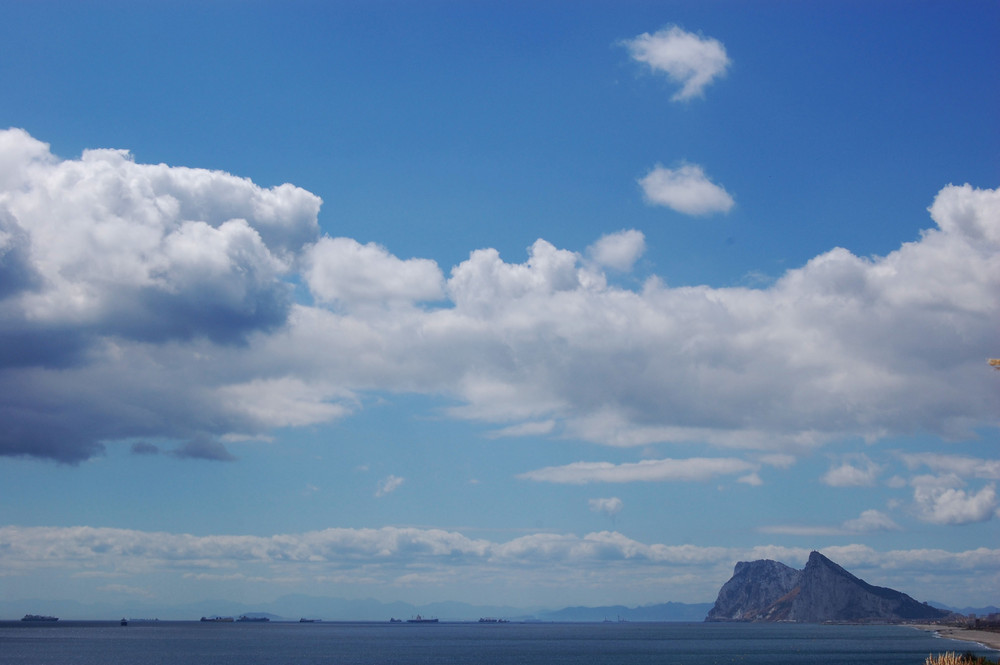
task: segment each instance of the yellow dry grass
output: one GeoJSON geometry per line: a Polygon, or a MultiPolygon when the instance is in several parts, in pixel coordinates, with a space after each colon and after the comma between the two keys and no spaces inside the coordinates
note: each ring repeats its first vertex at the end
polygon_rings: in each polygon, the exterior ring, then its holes
{"type": "Polygon", "coordinates": [[[929,655],[925,661],[925,665],[968,665],[989,664],[994,662],[986,658],[973,656],[972,654],[967,654],[961,655],[952,652],[948,652],[935,656],[929,655]]]}
{"type": "Polygon", "coordinates": [[[940,654],[936,656],[931,656],[929,655],[925,661],[925,665],[962,665],[963,661],[957,654],[949,652],[948,653],[940,654]]]}

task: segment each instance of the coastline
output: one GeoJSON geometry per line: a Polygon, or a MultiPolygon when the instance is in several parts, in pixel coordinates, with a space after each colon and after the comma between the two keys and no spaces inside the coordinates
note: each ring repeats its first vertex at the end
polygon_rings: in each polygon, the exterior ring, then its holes
{"type": "Polygon", "coordinates": [[[943,638],[977,643],[994,650],[1000,650],[1000,633],[988,631],[970,629],[952,626],[928,624],[908,624],[915,628],[921,630],[932,632],[943,638]]]}

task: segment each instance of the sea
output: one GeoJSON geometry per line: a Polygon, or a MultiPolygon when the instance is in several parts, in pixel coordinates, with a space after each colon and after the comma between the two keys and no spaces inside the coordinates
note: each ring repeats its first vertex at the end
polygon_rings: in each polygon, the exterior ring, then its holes
{"type": "Polygon", "coordinates": [[[133,623],[60,621],[54,624],[16,622],[0,622],[0,665],[412,665],[639,665],[652,664],[701,665],[738,663],[748,665],[813,664],[836,665],[889,664],[922,665],[929,654],[970,651],[997,660],[999,653],[971,643],[938,638],[927,632],[904,626],[691,623],[481,623],[444,622],[433,624],[322,622],[215,623],[162,621],[133,623]]]}

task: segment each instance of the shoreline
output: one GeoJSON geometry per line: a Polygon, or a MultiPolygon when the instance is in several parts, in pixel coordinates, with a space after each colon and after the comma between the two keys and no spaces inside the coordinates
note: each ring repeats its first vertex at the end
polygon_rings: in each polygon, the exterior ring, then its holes
{"type": "Polygon", "coordinates": [[[1000,651],[1000,632],[985,631],[952,626],[928,624],[907,624],[916,629],[931,632],[943,638],[976,643],[990,649],[1000,651]]]}

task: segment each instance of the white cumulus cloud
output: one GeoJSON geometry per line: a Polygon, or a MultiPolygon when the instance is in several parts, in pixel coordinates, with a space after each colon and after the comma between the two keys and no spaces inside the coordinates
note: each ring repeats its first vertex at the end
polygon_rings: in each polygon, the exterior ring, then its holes
{"type": "Polygon", "coordinates": [[[306,267],[304,273],[311,291],[317,300],[324,303],[340,303],[346,305],[375,304],[435,300],[443,296],[444,278],[436,263],[427,259],[402,260],[392,255],[384,248],[372,243],[362,245],[353,239],[323,237],[305,253],[306,267]]]}
{"type": "Polygon", "coordinates": [[[822,478],[822,482],[833,487],[846,487],[871,486],[875,484],[880,468],[877,464],[864,455],[859,455],[854,459],[846,461],[840,465],[830,469],[822,478]]]}
{"type": "Polygon", "coordinates": [[[911,481],[914,487],[914,501],[919,519],[930,523],[958,525],[986,521],[995,518],[999,504],[995,486],[991,484],[976,491],[968,491],[957,486],[957,479],[953,477],[936,477],[920,476],[911,481]]]}
{"type": "Polygon", "coordinates": [[[664,74],[683,87],[672,97],[673,101],[685,101],[703,95],[704,88],[717,78],[725,74],[730,62],[724,46],[716,39],[703,37],[686,31],[675,25],[661,29],[653,34],[645,33],[624,42],[634,60],[648,65],[652,71],[664,74]]]}
{"type": "MultiPolygon", "coordinates": [[[[760,289],[669,286],[654,275],[635,289],[611,285],[602,270],[628,268],[640,256],[645,241],[637,230],[607,234],[581,254],[538,238],[522,260],[504,259],[495,248],[477,249],[447,272],[428,259],[400,259],[381,246],[318,236],[318,197],[290,185],[266,189],[234,175],[190,168],[137,164],[120,150],[89,151],[78,159],[60,159],[21,129],[0,133],[0,453],[79,461],[100,453],[105,441],[157,441],[157,449],[204,456],[214,447],[196,442],[233,442],[268,435],[271,428],[310,426],[346,417],[378,391],[424,394],[451,401],[444,415],[487,423],[498,436],[557,436],[620,447],[677,442],[705,448],[756,451],[754,459],[788,461],[829,442],[857,436],[871,441],[918,432],[958,439],[997,425],[994,372],[984,371],[983,359],[994,353],[1000,321],[1000,220],[997,190],[944,186],[930,207],[934,226],[885,256],[860,257],[841,247],[823,253],[760,289]],[[308,285],[313,302],[294,302],[293,289],[308,285]]],[[[567,478],[684,476],[674,462],[617,467],[591,463],[550,474],[567,478]]],[[[993,466],[960,459],[920,457],[910,461],[938,472],[995,481],[993,466]]],[[[849,458],[827,478],[835,483],[867,481],[870,468],[849,458]]],[[[760,462],[727,472],[755,484],[760,462]]]]}
{"type": "Polygon", "coordinates": [[[282,276],[289,271],[292,254],[318,234],[319,198],[290,184],[265,190],[246,180],[222,172],[135,163],[125,150],[87,150],[79,160],[60,160],[49,154],[48,147],[21,130],[6,130],[0,143],[8,169],[20,158],[17,186],[0,192],[0,250],[8,283],[22,286],[0,302],[0,336],[11,357],[32,339],[34,351],[19,354],[23,361],[58,362],[56,353],[46,348],[46,337],[54,330],[76,329],[142,340],[186,339],[200,336],[228,341],[283,323],[290,304],[289,288],[282,276]],[[22,254],[24,243],[30,243],[31,254],[22,254]]]}
{"type": "Polygon", "coordinates": [[[658,165],[639,181],[647,201],[652,204],[665,206],[683,214],[699,216],[717,213],[727,213],[735,204],[733,198],[723,187],[712,182],[706,175],[700,165],[686,164],[675,169],[671,169],[658,165]]]}
{"type": "Polygon", "coordinates": [[[588,248],[588,253],[594,262],[601,266],[605,266],[620,271],[626,272],[631,270],[636,262],[645,251],[645,236],[641,231],[630,229],[603,236],[596,242],[588,248]]]}

